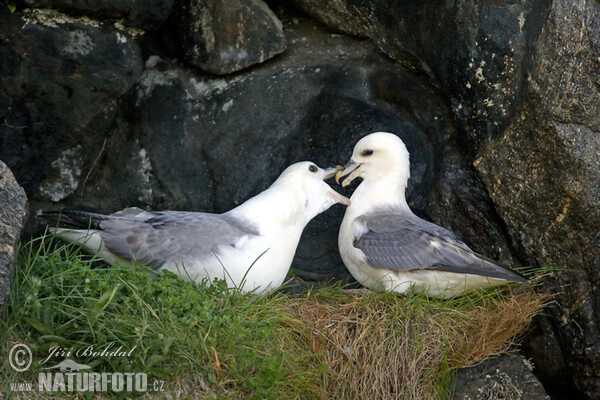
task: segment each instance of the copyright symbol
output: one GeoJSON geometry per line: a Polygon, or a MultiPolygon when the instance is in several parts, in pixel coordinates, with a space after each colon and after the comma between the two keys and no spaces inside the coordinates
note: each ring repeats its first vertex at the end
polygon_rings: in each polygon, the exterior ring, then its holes
{"type": "Polygon", "coordinates": [[[15,371],[19,372],[23,372],[29,369],[31,365],[32,361],[32,354],[30,349],[27,345],[18,343],[14,345],[11,349],[9,353],[9,364],[15,371]]]}

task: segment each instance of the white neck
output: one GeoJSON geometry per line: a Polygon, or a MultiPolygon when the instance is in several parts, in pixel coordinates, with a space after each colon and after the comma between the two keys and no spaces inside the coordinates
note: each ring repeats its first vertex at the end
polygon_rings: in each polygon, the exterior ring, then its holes
{"type": "Polygon", "coordinates": [[[302,212],[303,202],[292,189],[282,185],[272,185],[271,187],[228,212],[231,216],[238,216],[243,215],[243,218],[248,220],[259,228],[257,229],[262,233],[283,227],[287,229],[297,230],[301,231],[308,222],[302,212]],[[267,220],[260,217],[265,215],[269,215],[267,220]],[[274,220],[278,223],[273,224],[274,220]]]}
{"type": "Polygon", "coordinates": [[[364,179],[356,189],[351,197],[351,204],[347,209],[346,214],[350,214],[355,217],[379,208],[398,208],[409,213],[412,213],[405,199],[406,178],[393,175],[388,176],[375,179],[364,179]]]}

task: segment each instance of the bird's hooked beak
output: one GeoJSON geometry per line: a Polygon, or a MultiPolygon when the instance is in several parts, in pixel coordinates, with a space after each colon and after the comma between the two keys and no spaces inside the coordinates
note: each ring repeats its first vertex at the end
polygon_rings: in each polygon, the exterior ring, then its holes
{"type": "MultiPolygon", "coordinates": [[[[350,205],[350,199],[340,194],[332,189],[331,188],[329,193],[330,195],[336,203],[339,203],[348,206],[350,205]]],[[[325,174],[324,172],[323,180],[325,180],[333,177],[336,176],[336,182],[337,180],[337,174],[339,170],[339,168],[335,167],[337,168],[329,168],[324,170],[325,174]]]]}
{"type": "Polygon", "coordinates": [[[360,172],[360,168],[361,164],[357,163],[351,159],[344,167],[339,166],[335,176],[335,181],[339,184],[339,180],[344,176],[351,174],[341,183],[342,187],[348,186],[353,180],[359,176],[360,172]]]}

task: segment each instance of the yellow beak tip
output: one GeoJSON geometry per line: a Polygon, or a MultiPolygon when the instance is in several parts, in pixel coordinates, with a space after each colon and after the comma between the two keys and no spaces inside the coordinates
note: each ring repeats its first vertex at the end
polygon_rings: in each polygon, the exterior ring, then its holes
{"type": "Polygon", "coordinates": [[[340,184],[339,180],[341,177],[341,171],[338,171],[335,175],[335,180],[337,184],[340,184]]]}

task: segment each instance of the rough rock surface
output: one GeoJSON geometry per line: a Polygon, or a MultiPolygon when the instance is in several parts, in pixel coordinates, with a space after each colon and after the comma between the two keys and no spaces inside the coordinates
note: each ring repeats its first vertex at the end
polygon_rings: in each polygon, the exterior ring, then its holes
{"type": "Polygon", "coordinates": [[[519,104],[533,47],[547,16],[550,0],[504,1],[483,1],[464,0],[449,2],[442,0],[419,2],[388,0],[340,0],[336,1],[320,0],[294,0],[302,9],[332,28],[355,35],[371,38],[381,50],[393,58],[413,68],[427,73],[444,92],[452,106],[452,112],[472,150],[498,135],[511,120],[519,104]]]}
{"type": "Polygon", "coordinates": [[[84,1],[78,0],[23,0],[24,5],[31,8],[51,8],[71,15],[92,17],[101,20],[106,19],[121,20],[124,25],[144,29],[151,29],[156,27],[166,20],[171,10],[174,0],[88,0],[84,1]]]}
{"type": "Polygon", "coordinates": [[[522,98],[522,111],[500,139],[485,146],[475,164],[512,236],[519,239],[531,265],[559,268],[552,282],[557,293],[552,323],[563,352],[568,370],[573,373],[577,386],[592,398],[600,399],[600,120],[600,2],[588,2],[576,4],[566,1],[555,1],[537,46],[528,87],[522,98]]]}
{"type": "Polygon", "coordinates": [[[27,199],[24,190],[19,185],[11,172],[4,163],[0,160],[0,313],[2,312],[3,306],[10,290],[11,279],[13,273],[16,250],[17,243],[26,219],[27,211],[27,199]]]}
{"type": "Polygon", "coordinates": [[[286,47],[286,41],[281,22],[262,0],[181,0],[176,3],[166,31],[167,45],[173,49],[192,65],[211,73],[221,75],[231,73],[265,61],[284,51],[286,47]]]}
{"type": "Polygon", "coordinates": [[[142,62],[139,47],[127,33],[87,19],[74,19],[58,13],[38,10],[27,13],[0,13],[0,119],[0,158],[6,162],[24,187],[31,199],[58,202],[74,192],[84,177],[84,166],[93,162],[106,130],[106,123],[115,111],[116,99],[125,93],[139,78],[142,68],[142,62]]]}
{"type": "Polygon", "coordinates": [[[532,400],[550,400],[543,387],[531,370],[531,364],[520,355],[510,354],[505,354],[499,357],[488,359],[473,367],[459,369],[455,378],[453,400],[517,400],[523,399],[532,400]]]}

